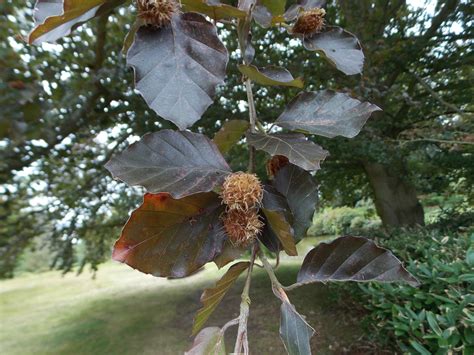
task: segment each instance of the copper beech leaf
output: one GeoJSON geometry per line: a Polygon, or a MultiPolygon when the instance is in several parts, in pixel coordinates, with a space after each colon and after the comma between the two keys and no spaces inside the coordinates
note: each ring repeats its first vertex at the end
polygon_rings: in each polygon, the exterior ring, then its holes
{"type": "Polygon", "coordinates": [[[259,150],[262,150],[268,153],[272,156],[278,155],[282,155],[288,158],[290,162],[306,170],[315,171],[320,169],[320,164],[330,153],[318,145],[308,140],[305,135],[296,133],[284,134],[280,133],[268,135],[267,134],[247,132],[247,138],[248,144],[259,150]]]}
{"type": "Polygon", "coordinates": [[[244,247],[234,245],[228,240],[226,240],[223,247],[222,252],[213,260],[217,267],[220,269],[231,262],[241,257],[248,249],[244,247]]]}
{"type": "Polygon", "coordinates": [[[331,138],[338,136],[352,138],[358,134],[372,113],[381,110],[378,106],[367,102],[362,102],[343,93],[339,93],[329,90],[325,90],[317,92],[303,92],[297,95],[289,104],[275,123],[284,128],[303,131],[309,133],[331,138]]]}
{"type": "Polygon", "coordinates": [[[69,35],[74,28],[91,19],[122,4],[125,0],[37,0],[34,11],[35,27],[28,36],[28,44],[39,44],[43,42],[53,42],[62,37],[69,35]]]}
{"type": "Polygon", "coordinates": [[[284,344],[286,350],[289,355],[311,355],[310,340],[315,333],[315,331],[296,310],[295,307],[286,300],[283,300],[281,307],[280,332],[280,336],[284,344]]]}
{"type": "Polygon", "coordinates": [[[388,282],[406,282],[413,286],[419,285],[418,280],[407,271],[403,266],[400,260],[389,250],[379,247],[372,241],[366,238],[350,236],[344,236],[328,243],[321,243],[307,254],[298,275],[297,280],[298,284],[304,284],[316,282],[339,281],[350,281],[365,282],[369,281],[388,282]]]}
{"type": "Polygon", "coordinates": [[[289,208],[293,216],[293,225],[295,239],[298,241],[305,237],[308,229],[312,223],[312,217],[314,213],[318,199],[318,189],[311,174],[304,170],[292,164],[289,164],[278,171],[273,181],[273,185],[282,195],[286,197],[289,208]]]}
{"type": "Polygon", "coordinates": [[[220,185],[231,170],[214,143],[204,135],[185,131],[162,130],[158,132],[146,134],[141,140],[129,146],[126,150],[112,158],[105,166],[114,176],[132,186],[142,186],[152,193],[165,192],[171,194],[175,199],[201,192],[207,192],[220,185]]]}
{"type": "Polygon", "coordinates": [[[249,126],[249,122],[245,120],[231,120],[224,123],[220,130],[214,135],[213,141],[217,146],[222,154],[227,154],[230,150],[242,137],[249,126]]]}
{"type": "Polygon", "coordinates": [[[363,71],[364,59],[364,55],[359,41],[355,35],[339,27],[333,26],[327,26],[323,32],[315,34],[311,36],[305,36],[303,40],[303,44],[306,49],[313,51],[319,51],[323,53],[325,57],[341,71],[347,75],[352,75],[359,74],[363,71]]]}
{"type": "Polygon", "coordinates": [[[280,242],[282,247],[289,256],[296,256],[298,255],[295,242],[293,229],[287,220],[283,212],[273,211],[262,208],[262,212],[264,213],[268,226],[273,232],[276,236],[280,242]]]}
{"type": "Polygon", "coordinates": [[[187,276],[193,273],[220,254],[226,237],[219,216],[222,211],[219,198],[215,193],[200,193],[177,200],[166,194],[145,194],[143,204],[134,211],[122,231],[120,238],[115,244],[113,252],[113,259],[124,263],[142,272],[156,276],[178,278],[187,276]]]}
{"type": "Polygon", "coordinates": [[[288,86],[300,88],[304,88],[304,83],[301,77],[295,79],[289,71],[283,68],[275,66],[271,66],[260,68],[253,65],[242,65],[244,64],[238,66],[239,71],[247,77],[259,84],[269,86],[288,86]]]}
{"type": "Polygon", "coordinates": [[[151,108],[159,115],[177,125],[181,130],[190,126],[200,119],[202,115],[213,101],[216,85],[223,83],[225,75],[228,58],[227,50],[217,36],[216,27],[201,15],[196,13],[174,14],[169,26],[160,28],[146,27],[141,27],[135,35],[135,39],[127,54],[127,64],[134,68],[136,88],[151,108]]]}
{"type": "Polygon", "coordinates": [[[191,349],[186,352],[185,351],[185,355],[225,355],[226,353],[224,341],[224,335],[221,329],[217,327],[207,327],[202,330],[195,338],[191,349]]]}
{"type": "Polygon", "coordinates": [[[197,12],[206,15],[215,20],[218,20],[232,18],[242,19],[246,17],[246,12],[227,4],[224,4],[217,0],[181,0],[181,3],[185,12],[197,12]]]}
{"type": "Polygon", "coordinates": [[[195,316],[193,328],[193,335],[200,331],[202,327],[220,303],[227,292],[232,286],[241,274],[250,266],[250,262],[240,262],[231,266],[228,270],[216,284],[214,287],[205,290],[201,297],[201,302],[203,306],[195,316]]]}

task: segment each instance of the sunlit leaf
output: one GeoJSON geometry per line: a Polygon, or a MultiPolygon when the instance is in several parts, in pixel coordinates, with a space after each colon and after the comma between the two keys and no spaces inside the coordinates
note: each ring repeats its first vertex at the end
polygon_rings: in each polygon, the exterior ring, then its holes
{"type": "Polygon", "coordinates": [[[298,275],[297,282],[303,284],[316,282],[339,281],[352,281],[365,282],[369,281],[390,282],[406,282],[413,286],[419,285],[419,281],[409,273],[403,266],[399,259],[395,257],[391,251],[377,246],[373,241],[362,237],[344,236],[328,243],[321,243],[307,254],[298,275]]]}
{"type": "Polygon", "coordinates": [[[43,42],[53,42],[62,37],[69,35],[74,28],[91,19],[122,4],[125,0],[64,0],[64,5],[62,0],[37,0],[34,11],[35,27],[28,36],[28,43],[33,44],[39,44],[43,42]]]}
{"type": "Polygon", "coordinates": [[[260,0],[259,3],[260,4],[266,7],[272,14],[274,16],[280,15],[284,13],[285,11],[286,4],[286,0],[260,0]]]}
{"type": "Polygon", "coordinates": [[[142,272],[156,276],[178,278],[192,274],[208,262],[213,260],[221,251],[226,237],[219,216],[222,212],[218,196],[214,193],[199,193],[176,201],[167,194],[146,194],[142,205],[134,211],[125,226],[119,239],[115,244],[113,252],[113,259],[125,263],[142,272]]]}
{"type": "Polygon", "coordinates": [[[125,37],[123,44],[122,50],[122,54],[126,55],[128,51],[133,43],[135,39],[135,36],[140,27],[143,26],[143,21],[142,19],[137,17],[131,26],[129,31],[125,37]]]}
{"type": "Polygon", "coordinates": [[[192,346],[190,350],[184,353],[186,355],[226,355],[224,340],[222,332],[220,328],[216,327],[209,327],[202,330],[195,338],[192,346]]]}
{"type": "Polygon", "coordinates": [[[204,135],[185,131],[162,130],[158,132],[147,134],[139,141],[129,146],[126,150],[112,158],[106,165],[107,169],[117,178],[132,186],[144,186],[150,193],[165,192],[171,194],[175,199],[200,192],[207,192],[220,185],[231,170],[214,143],[204,135]]]}
{"type": "Polygon", "coordinates": [[[134,68],[135,74],[136,87],[147,103],[157,114],[177,125],[180,129],[184,129],[193,124],[199,119],[213,101],[216,86],[224,81],[228,57],[227,50],[218,37],[215,26],[206,20],[202,15],[195,13],[185,13],[173,16],[170,25],[162,28],[143,27],[138,30],[135,36],[135,40],[127,54],[127,63],[134,68]]]}
{"type": "Polygon", "coordinates": [[[240,262],[231,266],[227,272],[223,276],[216,284],[213,288],[209,288],[205,290],[201,297],[201,302],[203,306],[196,315],[193,327],[193,335],[197,333],[202,327],[220,303],[229,289],[230,289],[239,276],[250,266],[250,262],[240,262]]]}
{"type": "Polygon", "coordinates": [[[293,229],[287,220],[284,213],[282,212],[273,211],[262,208],[262,212],[263,212],[266,218],[268,226],[275,234],[277,237],[286,253],[291,256],[296,256],[298,255],[295,243],[294,234],[293,229]]]}
{"type": "Polygon", "coordinates": [[[327,26],[323,32],[315,34],[311,36],[306,36],[303,41],[304,47],[309,50],[314,51],[321,51],[329,61],[333,63],[338,69],[348,75],[353,75],[361,73],[363,69],[364,59],[362,48],[356,36],[349,32],[339,27],[331,26],[327,26]]]}
{"type": "Polygon", "coordinates": [[[275,134],[269,135],[265,134],[248,132],[247,137],[248,144],[252,145],[257,149],[262,150],[270,154],[271,156],[280,155],[286,156],[290,162],[306,170],[314,171],[320,169],[320,163],[327,157],[329,153],[318,145],[310,141],[302,134],[293,133],[287,134],[275,134]]]}
{"type": "Polygon", "coordinates": [[[314,335],[315,331],[303,318],[296,310],[294,306],[287,301],[283,301],[281,307],[280,336],[289,355],[307,355],[311,354],[310,341],[311,337],[314,335]]]}
{"type": "Polygon", "coordinates": [[[349,95],[328,90],[324,90],[317,92],[303,92],[299,94],[293,99],[280,116],[276,122],[279,126],[294,130],[298,130],[331,138],[338,136],[343,136],[349,138],[356,136],[360,131],[372,113],[376,111],[381,111],[379,107],[370,103],[351,98],[349,95]]]}
{"type": "Polygon", "coordinates": [[[259,84],[269,86],[290,86],[300,88],[304,88],[304,83],[302,79],[298,78],[294,79],[291,73],[287,70],[283,68],[274,66],[270,66],[262,68],[258,68],[253,65],[239,65],[238,68],[240,72],[252,80],[259,84]]]}
{"type": "Polygon", "coordinates": [[[273,186],[286,198],[294,219],[292,226],[293,226],[296,240],[298,241],[305,237],[308,229],[311,225],[313,216],[318,198],[318,189],[311,174],[295,165],[289,164],[278,171],[273,182],[273,186]]]}
{"type": "Polygon", "coordinates": [[[232,120],[225,122],[221,128],[216,134],[213,139],[213,141],[217,146],[222,154],[227,154],[230,150],[242,137],[249,126],[249,122],[245,120],[232,120]]]}
{"type": "Polygon", "coordinates": [[[197,12],[206,15],[215,20],[225,19],[230,18],[235,18],[240,19],[246,17],[246,12],[227,4],[224,4],[217,0],[181,0],[183,7],[184,11],[189,12],[197,12]]]}

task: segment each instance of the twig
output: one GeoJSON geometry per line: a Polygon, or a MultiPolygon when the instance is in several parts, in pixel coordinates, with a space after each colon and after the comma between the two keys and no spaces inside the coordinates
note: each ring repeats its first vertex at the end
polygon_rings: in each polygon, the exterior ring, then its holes
{"type": "Polygon", "coordinates": [[[258,244],[254,244],[252,250],[252,255],[246,279],[245,284],[241,297],[240,311],[239,320],[239,325],[236,342],[234,349],[234,354],[240,354],[243,347],[244,350],[244,354],[249,355],[248,348],[247,328],[250,306],[250,300],[249,293],[251,281],[251,276],[253,269],[253,267],[258,249],[258,244]]]}

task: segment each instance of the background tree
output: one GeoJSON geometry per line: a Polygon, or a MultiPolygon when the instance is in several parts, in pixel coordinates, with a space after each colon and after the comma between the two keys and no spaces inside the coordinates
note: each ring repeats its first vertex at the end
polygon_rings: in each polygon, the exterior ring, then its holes
{"type": "MultiPolygon", "coordinates": [[[[102,166],[109,156],[146,132],[171,126],[168,122],[158,118],[131,89],[131,72],[127,72],[121,50],[124,25],[130,23],[133,10],[111,12],[82,26],[69,37],[59,40],[60,46],[27,47],[18,36],[29,33],[31,13],[22,1],[2,2],[1,34],[9,40],[0,43],[2,113],[0,119],[1,134],[0,173],[2,180],[2,221],[9,219],[7,232],[2,231],[1,256],[9,255],[10,262],[2,266],[2,275],[10,275],[16,257],[35,235],[46,233],[57,256],[57,265],[68,271],[75,262],[97,264],[108,257],[110,243],[128,211],[138,203],[138,195],[111,181],[102,166]],[[88,251],[82,260],[75,260],[73,246],[79,241],[85,242],[88,251]]],[[[384,108],[355,140],[317,140],[330,150],[331,154],[318,174],[324,201],[353,204],[363,197],[374,196],[380,214],[387,225],[422,223],[422,214],[418,199],[420,193],[444,190],[449,183],[464,178],[468,187],[472,186],[472,121],[472,79],[470,69],[472,65],[472,17],[468,1],[438,1],[434,14],[420,10],[414,11],[404,1],[382,1],[330,2],[327,15],[331,22],[340,23],[358,35],[364,45],[368,63],[363,77],[346,79],[335,70],[331,72],[313,53],[300,50],[282,37],[280,28],[268,33],[261,43],[273,43],[264,49],[255,42],[259,66],[271,62],[278,56],[278,63],[297,75],[316,71],[318,76],[309,83],[310,90],[325,86],[349,91],[359,97],[372,100],[384,108]],[[401,198],[390,198],[394,193],[401,198]]],[[[219,99],[193,129],[212,135],[225,119],[246,117],[241,101],[245,99],[245,93],[238,79],[235,58],[231,58],[226,86],[219,89],[219,99]]],[[[271,123],[294,93],[260,87],[256,94],[256,104],[262,120],[271,123]]],[[[229,152],[228,159],[235,170],[245,168],[241,145],[229,152]]],[[[228,48],[237,47],[222,29],[228,48]]]]}

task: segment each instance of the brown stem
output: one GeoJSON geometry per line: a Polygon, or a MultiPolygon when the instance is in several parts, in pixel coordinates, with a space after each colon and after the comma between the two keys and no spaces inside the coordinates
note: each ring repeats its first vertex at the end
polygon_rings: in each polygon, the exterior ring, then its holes
{"type": "Polygon", "coordinates": [[[251,281],[251,276],[253,269],[254,264],[258,249],[258,245],[254,243],[252,250],[252,254],[244,288],[241,297],[239,324],[236,342],[234,349],[234,354],[240,354],[243,347],[244,351],[244,355],[248,355],[248,347],[247,328],[250,306],[250,300],[249,293],[251,281]]]}
{"type": "Polygon", "coordinates": [[[263,266],[270,278],[272,285],[272,289],[275,295],[284,302],[286,302],[290,303],[289,299],[285,291],[285,287],[280,283],[275,274],[273,268],[268,260],[262,252],[260,252],[259,257],[262,262],[263,266]]]}

